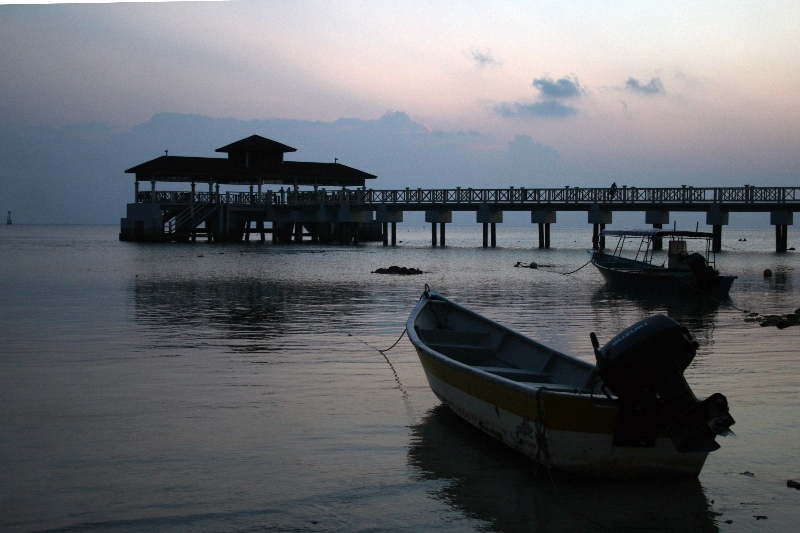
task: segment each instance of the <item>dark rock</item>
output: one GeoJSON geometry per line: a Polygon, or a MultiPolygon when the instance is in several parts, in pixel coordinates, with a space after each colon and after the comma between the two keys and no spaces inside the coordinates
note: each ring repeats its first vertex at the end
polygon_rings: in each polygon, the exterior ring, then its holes
{"type": "Polygon", "coordinates": [[[768,517],[763,515],[754,515],[754,518],[757,520],[763,520],[768,519],[768,517]]]}
{"type": "Polygon", "coordinates": [[[795,325],[800,324],[800,314],[794,313],[789,313],[782,315],[760,315],[753,313],[744,318],[745,322],[757,322],[761,327],[771,326],[775,326],[780,329],[783,329],[795,325]]]}
{"type": "Polygon", "coordinates": [[[787,487],[792,488],[796,488],[794,489],[800,490],[800,482],[792,480],[788,480],[787,483],[787,487]]]}
{"type": "Polygon", "coordinates": [[[388,268],[380,268],[373,272],[374,273],[382,274],[405,275],[418,275],[424,272],[420,270],[415,268],[408,268],[394,265],[388,268]]]}
{"type": "Polygon", "coordinates": [[[752,472],[746,471],[739,474],[742,475],[750,477],[754,477],[755,476],[752,472]]]}

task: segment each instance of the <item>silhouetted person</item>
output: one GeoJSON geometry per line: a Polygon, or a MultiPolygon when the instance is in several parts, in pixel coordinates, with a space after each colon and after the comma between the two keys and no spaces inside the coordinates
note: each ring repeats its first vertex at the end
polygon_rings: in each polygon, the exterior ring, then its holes
{"type": "Polygon", "coordinates": [[[610,194],[611,198],[614,198],[616,195],[617,190],[617,186],[615,182],[612,182],[612,184],[610,188],[610,194]]]}

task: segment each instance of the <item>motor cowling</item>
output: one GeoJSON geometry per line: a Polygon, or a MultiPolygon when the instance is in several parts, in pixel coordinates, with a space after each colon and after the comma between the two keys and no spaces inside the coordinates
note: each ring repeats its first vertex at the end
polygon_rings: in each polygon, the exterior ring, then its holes
{"type": "Polygon", "coordinates": [[[686,328],[664,315],[655,315],[633,325],[621,332],[600,349],[596,336],[592,333],[598,372],[606,388],[619,399],[620,410],[614,444],[620,446],[654,446],[656,429],[660,426],[665,428],[679,452],[713,451],[719,448],[714,437],[729,433],[729,428],[734,422],[728,411],[727,398],[717,393],[702,401],[697,399],[685,380],[683,373],[695,356],[698,345],[686,328]]]}
{"type": "Polygon", "coordinates": [[[714,268],[708,265],[704,257],[698,253],[691,253],[686,259],[686,263],[700,284],[704,286],[711,286],[718,285],[720,281],[719,274],[714,268]]]}

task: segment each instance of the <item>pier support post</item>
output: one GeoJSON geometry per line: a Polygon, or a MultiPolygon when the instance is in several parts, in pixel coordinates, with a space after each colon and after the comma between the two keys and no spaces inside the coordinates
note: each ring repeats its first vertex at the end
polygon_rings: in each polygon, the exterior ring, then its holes
{"type": "Polygon", "coordinates": [[[484,230],[483,246],[487,248],[487,226],[490,225],[491,237],[491,246],[496,248],[496,223],[503,223],[503,212],[498,210],[492,210],[487,203],[484,203],[479,206],[476,218],[476,222],[483,224],[484,230]]]}
{"type": "Polygon", "coordinates": [[[388,246],[388,222],[382,222],[382,227],[381,225],[382,231],[382,236],[383,246],[388,246]]]}
{"type": "Polygon", "coordinates": [[[721,210],[720,206],[714,205],[706,214],[706,223],[712,226],[712,251],[717,252],[721,251],[721,242],[722,226],[729,224],[729,213],[721,210]]]}
{"type": "Polygon", "coordinates": [[[712,227],[712,251],[717,252],[721,251],[721,244],[722,224],[713,224],[712,227]]]}
{"type": "Polygon", "coordinates": [[[484,248],[488,248],[488,237],[489,229],[488,227],[489,223],[485,222],[482,224],[483,228],[483,246],[484,248]]]}
{"type": "Polygon", "coordinates": [[[440,246],[445,248],[446,244],[446,230],[445,232],[446,225],[443,221],[440,224],[440,246]]]}
{"type": "Polygon", "coordinates": [[[786,252],[788,249],[788,225],[793,225],[793,212],[789,211],[770,212],[770,223],[776,227],[776,252],[786,252]]]}
{"type": "Polygon", "coordinates": [[[605,249],[605,235],[602,234],[602,232],[605,228],[606,224],[600,224],[600,236],[599,240],[600,248],[601,250],[605,249]]]}
{"type": "Polygon", "coordinates": [[[548,249],[550,248],[550,233],[551,223],[545,223],[545,248],[548,249]]]}
{"type": "MultiPolygon", "coordinates": [[[[669,211],[646,211],[645,216],[645,224],[652,224],[653,229],[662,229],[664,224],[669,224],[669,211]]],[[[653,251],[659,251],[663,249],[663,239],[660,237],[656,237],[652,239],[653,243],[653,251]]]]}
{"type": "Polygon", "coordinates": [[[776,232],[776,252],[786,252],[788,247],[787,230],[787,225],[780,224],[775,226],[776,232]]]}
{"type": "MultiPolygon", "coordinates": [[[[653,248],[652,246],[653,251],[659,251],[663,250],[663,237],[655,237],[652,239],[653,243],[653,248]]],[[[664,225],[660,224],[653,224],[653,229],[662,229],[664,225]]]]}
{"type": "Polygon", "coordinates": [[[605,228],[605,224],[612,224],[613,212],[601,210],[600,206],[597,204],[593,204],[588,212],[588,223],[593,224],[593,234],[592,241],[593,249],[598,250],[604,248],[605,239],[600,237],[600,231],[605,228]]]}
{"type": "MultiPolygon", "coordinates": [[[[452,222],[452,211],[426,210],[425,213],[425,223],[432,223],[432,247],[436,247],[437,234],[436,227],[437,223],[443,224],[452,222]]],[[[444,246],[444,226],[441,230],[442,240],[442,246],[444,246]]]]}
{"type": "Polygon", "coordinates": [[[396,246],[396,224],[403,221],[403,211],[388,210],[386,204],[380,204],[375,212],[375,217],[377,222],[383,223],[384,245],[387,245],[387,241],[388,237],[387,232],[388,224],[391,224],[391,245],[396,246]]]}
{"type": "Polygon", "coordinates": [[[539,227],[539,248],[550,248],[550,225],[557,222],[557,211],[531,211],[531,223],[537,223],[539,227]]]}

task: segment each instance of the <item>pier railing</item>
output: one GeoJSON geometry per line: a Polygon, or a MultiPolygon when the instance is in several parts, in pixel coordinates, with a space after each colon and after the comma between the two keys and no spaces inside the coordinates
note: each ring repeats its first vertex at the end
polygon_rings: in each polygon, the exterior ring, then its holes
{"type": "MultiPolygon", "coordinates": [[[[661,204],[668,205],[693,203],[762,204],[800,203],[800,187],[755,187],[751,186],[720,188],[683,187],[675,188],[642,188],[625,186],[618,188],[584,188],[580,187],[542,188],[476,189],[472,188],[436,189],[407,188],[394,190],[354,189],[303,191],[284,190],[259,193],[239,192],[214,193],[196,192],[172,191],[155,191],[155,202],[176,204],[209,203],[236,205],[324,205],[345,203],[367,205],[394,204],[439,205],[446,204],[528,204],[533,207],[538,204],[600,203],[609,205],[622,204],[661,204]]],[[[137,203],[153,202],[153,191],[140,191],[137,195],[137,203]]]]}

